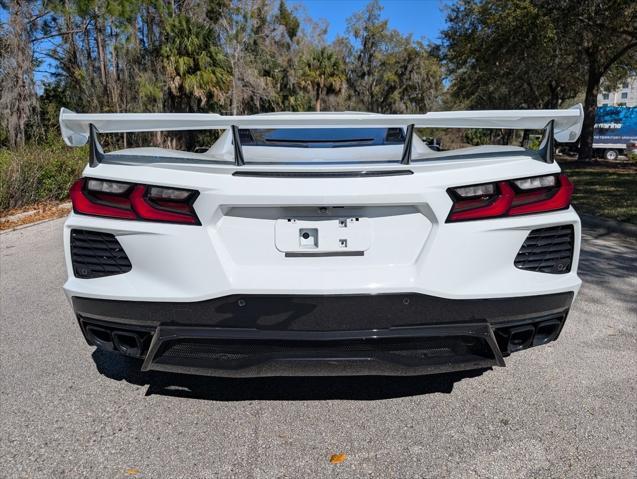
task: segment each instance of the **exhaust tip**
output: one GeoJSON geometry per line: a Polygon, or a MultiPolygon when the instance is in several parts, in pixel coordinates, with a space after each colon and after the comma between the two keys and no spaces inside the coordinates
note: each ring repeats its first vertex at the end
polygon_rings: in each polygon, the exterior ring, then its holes
{"type": "Polygon", "coordinates": [[[114,331],[112,334],[113,344],[117,351],[127,356],[136,357],[142,357],[143,346],[143,342],[139,335],[132,332],[114,331]]]}
{"type": "Polygon", "coordinates": [[[535,329],[531,324],[527,326],[522,326],[510,329],[508,344],[508,351],[513,352],[528,348],[533,344],[535,329]]]}
{"type": "Polygon", "coordinates": [[[561,325],[561,321],[557,320],[549,320],[541,323],[537,325],[533,342],[533,346],[542,345],[552,341],[556,339],[560,331],[561,325]]]}
{"type": "Polygon", "coordinates": [[[149,345],[154,329],[143,327],[122,328],[123,325],[79,317],[81,328],[88,343],[103,350],[118,352],[127,356],[139,358],[144,357],[149,345]]]}
{"type": "Polygon", "coordinates": [[[113,339],[111,333],[108,329],[103,328],[93,325],[86,325],[85,331],[89,342],[100,348],[108,350],[114,350],[115,348],[113,343],[113,339]]]}
{"type": "Polygon", "coordinates": [[[560,334],[566,318],[566,313],[561,315],[541,318],[524,323],[516,325],[496,327],[494,333],[498,346],[504,355],[532,347],[543,345],[556,340],[560,334]]]}

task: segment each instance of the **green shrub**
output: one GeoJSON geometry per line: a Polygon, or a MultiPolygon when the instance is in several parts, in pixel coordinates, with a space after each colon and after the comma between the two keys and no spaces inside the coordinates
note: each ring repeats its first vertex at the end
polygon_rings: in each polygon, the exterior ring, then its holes
{"type": "Polygon", "coordinates": [[[70,148],[59,142],[46,144],[30,145],[16,151],[0,149],[0,211],[24,206],[38,201],[49,200],[61,200],[67,197],[69,189],[75,179],[79,177],[85,165],[88,154],[87,148],[70,148]]]}

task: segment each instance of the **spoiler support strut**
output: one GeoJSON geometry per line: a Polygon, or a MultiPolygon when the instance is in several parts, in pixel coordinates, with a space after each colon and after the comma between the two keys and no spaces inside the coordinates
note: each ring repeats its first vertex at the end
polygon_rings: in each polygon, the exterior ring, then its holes
{"type": "Polygon", "coordinates": [[[555,147],[554,132],[554,120],[550,120],[547,124],[544,130],[544,134],[538,152],[544,162],[549,163],[554,163],[554,151],[555,147]]]}
{"type": "Polygon", "coordinates": [[[245,165],[245,162],[241,145],[239,133],[239,129],[237,125],[232,125],[231,128],[233,144],[234,151],[235,165],[237,166],[241,166],[245,165]]]}
{"type": "Polygon", "coordinates": [[[403,149],[400,163],[404,165],[409,165],[411,161],[412,147],[413,137],[414,123],[407,125],[406,131],[406,135],[403,149]]]}
{"type": "Polygon", "coordinates": [[[105,155],[103,150],[97,138],[97,133],[99,133],[96,127],[91,123],[89,126],[89,167],[95,167],[103,161],[105,155]]]}

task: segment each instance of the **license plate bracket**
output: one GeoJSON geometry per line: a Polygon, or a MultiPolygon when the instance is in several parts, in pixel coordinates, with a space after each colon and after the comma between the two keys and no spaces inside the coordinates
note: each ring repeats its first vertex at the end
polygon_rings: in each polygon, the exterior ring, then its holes
{"type": "Polygon", "coordinates": [[[360,217],[342,217],[338,218],[314,217],[291,217],[277,220],[275,224],[275,245],[278,250],[285,253],[327,253],[350,252],[365,252],[371,247],[372,235],[371,226],[368,218],[360,217]]]}

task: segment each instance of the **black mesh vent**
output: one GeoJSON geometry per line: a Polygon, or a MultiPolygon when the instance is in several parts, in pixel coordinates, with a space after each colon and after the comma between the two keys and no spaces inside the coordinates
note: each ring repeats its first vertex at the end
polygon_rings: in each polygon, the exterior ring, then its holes
{"type": "Polygon", "coordinates": [[[514,263],[517,268],[531,271],[556,274],[561,274],[568,273],[571,268],[574,238],[574,232],[572,224],[554,227],[537,229],[530,232],[523,244],[515,259],[514,263]]]}
{"type": "Polygon", "coordinates": [[[75,276],[79,278],[96,278],[125,273],[131,270],[131,263],[121,245],[112,234],[83,230],[75,230],[71,230],[71,257],[75,276]]]}

